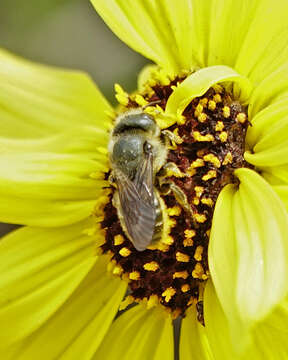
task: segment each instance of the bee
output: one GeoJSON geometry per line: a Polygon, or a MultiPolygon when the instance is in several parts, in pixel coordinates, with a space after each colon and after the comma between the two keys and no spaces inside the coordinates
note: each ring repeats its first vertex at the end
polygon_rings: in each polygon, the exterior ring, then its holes
{"type": "Polygon", "coordinates": [[[112,171],[111,175],[113,180],[116,184],[116,190],[113,197],[113,203],[117,210],[122,228],[128,238],[133,244],[136,250],[143,251],[159,236],[159,230],[161,219],[161,212],[158,192],[154,185],[156,174],[165,163],[167,156],[167,151],[164,143],[161,139],[161,133],[160,129],[153,118],[141,109],[132,109],[116,118],[115,128],[112,131],[108,149],[110,162],[112,171]]]}

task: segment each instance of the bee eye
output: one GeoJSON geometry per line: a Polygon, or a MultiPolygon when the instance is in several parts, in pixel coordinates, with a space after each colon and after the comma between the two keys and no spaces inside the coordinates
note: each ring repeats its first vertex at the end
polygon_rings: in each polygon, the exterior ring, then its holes
{"type": "Polygon", "coordinates": [[[145,141],[143,145],[143,149],[146,154],[149,154],[151,151],[153,147],[152,146],[149,142],[145,141]]]}

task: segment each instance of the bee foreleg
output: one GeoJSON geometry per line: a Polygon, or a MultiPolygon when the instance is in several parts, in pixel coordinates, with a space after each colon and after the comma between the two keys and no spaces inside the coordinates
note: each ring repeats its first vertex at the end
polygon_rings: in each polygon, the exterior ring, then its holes
{"type": "Polygon", "coordinates": [[[182,143],[183,141],[181,137],[175,133],[169,130],[163,130],[162,133],[163,136],[164,134],[164,139],[166,147],[174,149],[176,147],[177,143],[178,145],[182,143]]]}

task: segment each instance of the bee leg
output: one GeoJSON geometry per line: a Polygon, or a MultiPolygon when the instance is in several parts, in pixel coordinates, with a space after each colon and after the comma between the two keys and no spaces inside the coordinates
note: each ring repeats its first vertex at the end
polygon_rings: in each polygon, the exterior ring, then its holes
{"type": "Polygon", "coordinates": [[[169,177],[174,176],[178,178],[183,178],[188,176],[187,174],[183,173],[175,163],[171,162],[167,162],[163,167],[163,171],[165,176],[169,177]]]}
{"type": "Polygon", "coordinates": [[[163,178],[159,182],[160,187],[160,191],[162,195],[168,195],[172,192],[175,198],[184,211],[188,213],[192,223],[196,229],[199,226],[194,219],[194,215],[193,217],[194,212],[190,204],[189,203],[186,195],[182,189],[170,180],[163,178]]]}
{"type": "Polygon", "coordinates": [[[183,141],[181,137],[175,133],[169,130],[164,130],[163,129],[162,134],[164,137],[165,144],[167,148],[174,149],[178,148],[177,147],[177,145],[181,144],[183,141]]]}
{"type": "Polygon", "coordinates": [[[193,218],[193,211],[189,203],[186,195],[182,189],[178,186],[172,182],[170,184],[170,188],[174,195],[177,201],[182,208],[193,218]]]}

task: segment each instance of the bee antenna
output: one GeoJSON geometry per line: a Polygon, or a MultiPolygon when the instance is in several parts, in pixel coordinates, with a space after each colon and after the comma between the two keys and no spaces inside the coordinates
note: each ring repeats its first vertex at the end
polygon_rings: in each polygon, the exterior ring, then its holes
{"type": "Polygon", "coordinates": [[[147,108],[149,106],[161,103],[161,100],[156,100],[154,101],[153,101],[147,104],[142,107],[143,110],[147,108]]]}

